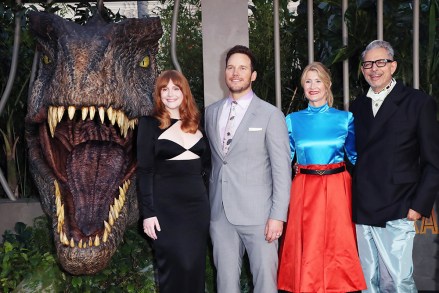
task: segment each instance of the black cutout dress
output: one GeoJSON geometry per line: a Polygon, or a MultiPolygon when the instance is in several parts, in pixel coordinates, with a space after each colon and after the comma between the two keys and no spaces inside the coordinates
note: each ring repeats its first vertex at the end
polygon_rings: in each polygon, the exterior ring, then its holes
{"type": "Polygon", "coordinates": [[[205,266],[210,217],[210,210],[207,192],[203,179],[202,174],[208,171],[210,156],[207,139],[203,136],[198,142],[188,149],[173,141],[166,139],[160,139],[161,134],[174,125],[178,120],[171,119],[171,126],[163,130],[159,128],[159,123],[154,117],[141,117],[139,123],[137,142],[138,164],[137,171],[139,207],[142,219],[156,216],[162,231],[156,231],[158,240],[152,240],[152,244],[158,269],[160,293],[205,293],[205,266]],[[199,158],[187,160],[171,160],[186,151],[194,152],[199,158]]]}

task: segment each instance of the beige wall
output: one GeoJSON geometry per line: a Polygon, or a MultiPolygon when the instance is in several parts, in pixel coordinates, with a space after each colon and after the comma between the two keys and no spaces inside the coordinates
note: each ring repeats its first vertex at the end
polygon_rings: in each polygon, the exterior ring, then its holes
{"type": "Polygon", "coordinates": [[[203,55],[204,87],[204,101],[206,106],[224,97],[228,92],[224,82],[225,54],[233,46],[238,44],[248,46],[249,42],[248,31],[248,0],[201,0],[202,10],[203,55]]]}
{"type": "Polygon", "coordinates": [[[8,199],[0,199],[0,244],[3,240],[2,236],[7,229],[13,231],[14,227],[17,222],[22,222],[29,226],[33,224],[33,219],[44,214],[43,213],[40,203],[37,199],[11,201],[8,199]]]}

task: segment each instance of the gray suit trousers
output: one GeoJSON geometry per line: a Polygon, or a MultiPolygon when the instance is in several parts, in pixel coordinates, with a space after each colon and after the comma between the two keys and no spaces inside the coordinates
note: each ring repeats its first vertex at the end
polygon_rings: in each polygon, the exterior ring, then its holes
{"type": "Polygon", "coordinates": [[[213,244],[213,254],[215,265],[217,269],[217,285],[218,293],[240,293],[240,279],[243,254],[247,251],[250,263],[250,267],[253,278],[254,293],[277,293],[278,243],[278,239],[269,244],[265,239],[264,233],[265,225],[233,225],[227,219],[223,209],[222,215],[214,221],[210,221],[210,233],[213,244]]]}

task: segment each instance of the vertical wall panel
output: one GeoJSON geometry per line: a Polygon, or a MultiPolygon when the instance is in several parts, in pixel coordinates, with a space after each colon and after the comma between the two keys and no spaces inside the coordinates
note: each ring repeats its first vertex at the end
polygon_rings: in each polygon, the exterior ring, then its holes
{"type": "Polygon", "coordinates": [[[248,46],[249,42],[248,29],[248,2],[240,0],[201,0],[202,10],[203,55],[203,59],[205,106],[206,106],[224,97],[228,92],[224,79],[225,55],[228,49],[237,44],[248,46]]]}

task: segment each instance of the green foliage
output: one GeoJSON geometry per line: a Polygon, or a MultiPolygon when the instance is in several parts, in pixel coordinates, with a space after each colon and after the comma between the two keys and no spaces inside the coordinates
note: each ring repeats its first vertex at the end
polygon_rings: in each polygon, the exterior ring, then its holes
{"type": "MultiPolygon", "coordinates": [[[[361,54],[367,44],[376,38],[377,34],[376,13],[376,1],[360,0],[349,0],[345,19],[348,29],[348,45],[344,46],[342,40],[342,9],[340,1],[313,1],[314,39],[314,60],[324,63],[331,70],[333,83],[332,88],[335,99],[335,107],[343,108],[342,61],[348,59],[349,63],[350,96],[354,98],[365,91],[368,86],[361,74],[360,67],[361,54]]],[[[286,10],[288,0],[280,0],[281,75],[282,107],[285,114],[303,108],[307,103],[302,98],[303,93],[300,83],[301,70],[308,64],[307,7],[307,1],[301,1],[296,16],[286,10]]],[[[273,50],[274,44],[273,32],[272,0],[252,0],[254,5],[250,7],[252,15],[249,19],[250,45],[259,61],[258,76],[253,88],[259,95],[274,104],[274,54],[273,50]]],[[[410,86],[413,81],[412,59],[413,43],[412,39],[413,15],[412,0],[390,0],[384,2],[384,39],[390,42],[395,48],[398,67],[395,77],[410,86]]],[[[438,36],[439,18],[439,0],[421,0],[420,17],[420,89],[433,96],[439,101],[439,88],[432,85],[439,79],[439,40],[438,36]]]]}
{"type": "Polygon", "coordinates": [[[123,244],[120,246],[111,260],[109,266],[102,271],[92,276],[71,276],[67,275],[67,292],[139,292],[152,293],[156,292],[155,275],[152,257],[152,252],[145,240],[139,233],[136,227],[132,227],[125,232],[123,244]]]}
{"type": "MultiPolygon", "coordinates": [[[[74,5],[68,3],[65,8],[65,14],[69,9],[74,14],[72,18],[65,18],[71,20],[79,24],[85,24],[91,17],[97,13],[98,9],[97,5],[88,1],[82,0],[80,2],[74,5]]],[[[104,6],[101,14],[106,21],[111,22],[118,22],[126,18],[126,17],[122,15],[118,12],[114,13],[109,9],[104,6]]],[[[53,2],[48,4],[51,9],[55,9],[56,11],[60,10],[62,6],[59,6],[59,4],[54,4],[57,2],[53,2]]]]}
{"type": "Polygon", "coordinates": [[[91,276],[72,276],[62,271],[57,264],[53,242],[50,236],[49,225],[45,216],[36,219],[33,227],[28,227],[22,223],[17,223],[14,232],[5,232],[4,241],[0,246],[0,262],[1,266],[0,281],[0,292],[11,292],[20,288],[19,292],[40,292],[41,288],[46,288],[47,292],[139,292],[152,293],[156,292],[155,275],[153,266],[152,253],[144,238],[140,235],[136,227],[132,227],[125,232],[123,243],[113,257],[108,267],[101,272],[91,276]]]}
{"type": "MultiPolygon", "coordinates": [[[[14,14],[22,20],[21,33],[21,39],[19,51],[18,68],[10,97],[4,111],[0,115],[0,128],[5,135],[0,138],[0,166],[4,171],[9,169],[7,177],[13,191],[19,193],[21,197],[28,197],[35,189],[33,184],[27,174],[27,159],[26,147],[24,137],[24,122],[27,106],[27,92],[33,58],[34,46],[32,39],[27,29],[24,15],[25,13],[25,8],[21,6],[10,6],[4,2],[0,2],[0,65],[0,93],[2,94],[5,90],[8,80],[11,63],[14,38],[15,23],[14,14]]],[[[0,187],[0,196],[2,196],[3,189],[0,187]]]]}
{"type": "MultiPolygon", "coordinates": [[[[303,60],[307,60],[307,48],[302,45],[306,43],[306,21],[297,20],[295,16],[288,11],[287,6],[288,0],[279,0],[280,31],[281,79],[281,86],[282,106],[284,113],[295,111],[305,105],[305,101],[299,98],[300,86],[297,82],[300,78],[301,70],[304,64],[303,60]],[[301,34],[296,35],[296,31],[301,31],[301,34]]],[[[273,1],[265,0],[254,0],[253,5],[248,7],[252,13],[249,19],[249,45],[256,56],[257,62],[257,78],[253,85],[254,91],[262,98],[273,104],[275,103],[274,47],[274,37],[273,26],[274,22],[273,13],[273,1]]]]}
{"type": "MultiPolygon", "coordinates": [[[[123,241],[108,265],[103,271],[91,276],[73,276],[61,270],[57,262],[55,250],[50,230],[50,224],[44,215],[35,219],[32,227],[17,223],[13,232],[8,230],[3,236],[3,242],[0,246],[0,292],[107,292],[124,292],[157,293],[158,291],[155,279],[157,273],[154,269],[152,250],[138,228],[134,226],[129,228],[125,233],[123,241]]],[[[206,261],[206,293],[216,293],[216,285],[215,280],[216,274],[212,258],[212,248],[209,244],[206,261]]],[[[241,278],[241,292],[245,293],[252,292],[252,281],[249,268],[248,258],[244,257],[241,278]]]]}
{"type": "Polygon", "coordinates": [[[37,218],[34,222],[34,228],[28,227],[24,224],[19,222],[15,226],[14,233],[7,231],[3,236],[4,241],[0,248],[0,261],[1,265],[0,282],[0,291],[5,292],[10,292],[17,287],[24,278],[28,276],[31,272],[56,266],[55,258],[53,254],[54,250],[53,243],[49,235],[49,227],[45,218],[37,218]]]}
{"type": "MultiPolygon", "coordinates": [[[[200,0],[187,0],[181,2],[179,10],[176,40],[176,50],[180,66],[190,85],[192,93],[200,109],[204,108],[203,68],[202,47],[201,14],[201,7],[200,0]]],[[[160,16],[164,33],[160,41],[160,47],[157,59],[160,70],[175,69],[171,59],[171,30],[173,10],[174,6],[172,0],[161,0],[164,7],[160,11],[160,16]]]]}

